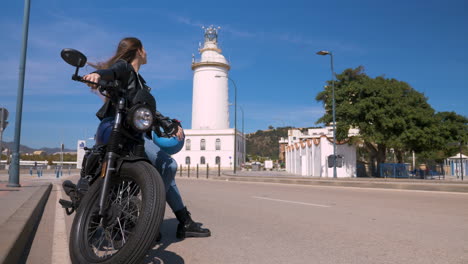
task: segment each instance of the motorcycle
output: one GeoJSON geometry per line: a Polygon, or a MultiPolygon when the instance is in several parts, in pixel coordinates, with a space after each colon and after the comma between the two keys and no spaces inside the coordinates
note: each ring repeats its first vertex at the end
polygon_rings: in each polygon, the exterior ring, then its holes
{"type": "MultiPolygon", "coordinates": [[[[129,97],[127,89],[118,81],[108,82],[93,83],[97,85],[99,92],[110,100],[116,108],[115,115],[103,142],[99,142],[91,149],[87,148],[80,179],[76,187],[69,186],[73,183],[64,183],[64,189],[70,197],[72,201],[61,200],[60,203],[69,215],[77,211],[71,228],[69,248],[72,263],[128,264],[141,262],[147,252],[154,244],[164,217],[165,207],[165,191],[164,184],[160,175],[147,158],[144,149],[143,135],[150,132],[156,126],[161,127],[160,131],[165,131],[173,129],[169,124],[156,120],[156,103],[154,97],[144,89],[140,89],[135,96],[129,97]]],[[[85,83],[92,83],[83,79],[78,73],[79,69],[85,66],[87,59],[85,55],[75,49],[62,49],[61,56],[64,61],[76,68],[75,72],[72,76],[72,80],[85,83]]]]}

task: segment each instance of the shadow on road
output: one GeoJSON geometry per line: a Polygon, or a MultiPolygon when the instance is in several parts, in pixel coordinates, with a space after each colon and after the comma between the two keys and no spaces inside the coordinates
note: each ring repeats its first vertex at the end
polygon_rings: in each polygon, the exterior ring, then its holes
{"type": "Polygon", "coordinates": [[[166,219],[163,221],[161,230],[162,236],[162,240],[152,249],[148,253],[148,254],[142,263],[147,264],[184,264],[185,262],[183,258],[175,253],[170,251],[166,250],[169,245],[180,242],[180,240],[176,238],[175,233],[177,228],[178,220],[174,218],[170,219],[166,219]]]}

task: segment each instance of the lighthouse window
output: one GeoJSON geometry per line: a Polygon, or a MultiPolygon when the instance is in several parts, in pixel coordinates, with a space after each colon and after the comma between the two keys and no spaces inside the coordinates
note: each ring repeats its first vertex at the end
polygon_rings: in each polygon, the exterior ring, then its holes
{"type": "Polygon", "coordinates": [[[190,139],[186,139],[186,145],[185,143],[186,149],[187,150],[191,150],[191,140],[190,139]]]}
{"type": "Polygon", "coordinates": [[[205,164],[205,158],[203,155],[200,160],[200,164],[205,164]]]}
{"type": "Polygon", "coordinates": [[[221,148],[221,141],[218,137],[218,139],[216,139],[216,147],[215,145],[216,149],[216,150],[220,150],[221,148]]]}
{"type": "Polygon", "coordinates": [[[206,146],[206,142],[205,139],[201,139],[200,146],[200,148],[201,150],[205,150],[206,146]]]}

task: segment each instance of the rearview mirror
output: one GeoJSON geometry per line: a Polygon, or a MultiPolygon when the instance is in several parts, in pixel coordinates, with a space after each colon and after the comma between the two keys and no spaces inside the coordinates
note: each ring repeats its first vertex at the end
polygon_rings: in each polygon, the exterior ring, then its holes
{"type": "Polygon", "coordinates": [[[63,49],[61,52],[61,56],[64,61],[71,65],[75,67],[81,68],[82,67],[86,64],[87,60],[86,56],[79,51],[74,49],[63,49]]]}

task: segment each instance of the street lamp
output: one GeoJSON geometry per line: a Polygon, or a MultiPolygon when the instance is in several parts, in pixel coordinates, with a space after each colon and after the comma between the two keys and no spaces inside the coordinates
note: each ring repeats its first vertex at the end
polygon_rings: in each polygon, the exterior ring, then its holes
{"type": "Polygon", "coordinates": [[[23,23],[23,28],[22,49],[20,61],[19,73],[18,92],[16,108],[15,130],[12,159],[11,162],[11,167],[9,171],[9,183],[6,185],[9,187],[22,187],[19,183],[20,166],[19,162],[20,158],[19,149],[20,151],[20,138],[21,130],[22,110],[23,104],[24,82],[26,63],[26,59],[28,36],[29,25],[30,5],[30,0],[25,0],[23,23]]]}
{"type": "Polygon", "coordinates": [[[239,106],[241,110],[242,114],[242,132],[243,140],[242,138],[243,148],[243,162],[245,166],[246,154],[246,148],[245,144],[246,140],[245,141],[244,126],[244,111],[242,106],[239,106]]]}
{"type": "Polygon", "coordinates": [[[335,105],[335,98],[334,77],[333,60],[333,56],[332,52],[323,50],[318,52],[315,54],[324,56],[326,55],[330,55],[331,60],[331,64],[332,84],[332,103],[333,129],[333,177],[337,179],[336,160],[336,126],[335,105]]]}
{"type": "Polygon", "coordinates": [[[223,77],[229,79],[233,83],[235,88],[234,92],[234,104],[235,108],[234,115],[234,125],[235,129],[234,134],[234,162],[233,173],[236,174],[237,158],[237,88],[236,84],[234,80],[227,76],[216,75],[216,76],[214,77],[219,78],[223,77]]]}

